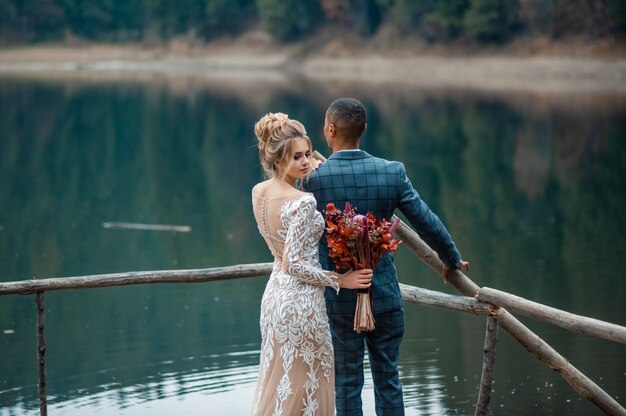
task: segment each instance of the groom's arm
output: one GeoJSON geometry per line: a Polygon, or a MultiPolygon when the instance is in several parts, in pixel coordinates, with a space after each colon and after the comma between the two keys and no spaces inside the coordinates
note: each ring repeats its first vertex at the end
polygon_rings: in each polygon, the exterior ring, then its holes
{"type": "Polygon", "coordinates": [[[404,165],[398,162],[399,166],[399,171],[398,169],[400,193],[398,207],[422,239],[435,251],[442,262],[450,269],[458,269],[460,265],[461,256],[444,224],[419,196],[418,192],[415,190],[406,174],[404,165]]]}

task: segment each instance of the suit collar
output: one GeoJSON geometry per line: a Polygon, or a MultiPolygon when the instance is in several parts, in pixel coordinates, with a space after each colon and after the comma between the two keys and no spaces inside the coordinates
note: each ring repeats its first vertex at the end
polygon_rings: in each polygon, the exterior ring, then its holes
{"type": "Polygon", "coordinates": [[[333,153],[328,159],[336,159],[351,160],[362,159],[368,157],[372,157],[368,153],[362,150],[358,149],[353,149],[349,150],[344,150],[333,153]]]}

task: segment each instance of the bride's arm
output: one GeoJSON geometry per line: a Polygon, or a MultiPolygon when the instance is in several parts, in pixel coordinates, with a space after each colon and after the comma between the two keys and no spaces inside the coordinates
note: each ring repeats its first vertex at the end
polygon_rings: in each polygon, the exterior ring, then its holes
{"type": "MultiPolygon", "coordinates": [[[[339,288],[356,289],[365,289],[371,286],[371,280],[374,272],[370,269],[352,270],[343,274],[339,274],[313,266],[304,257],[304,242],[313,239],[312,233],[316,211],[316,203],[313,197],[300,200],[297,206],[286,214],[289,218],[283,258],[283,269],[289,274],[302,281],[316,285],[332,286],[338,293],[339,288]]],[[[316,240],[313,244],[317,244],[316,240]]]]}
{"type": "Polygon", "coordinates": [[[316,211],[316,205],[315,201],[312,197],[302,199],[297,201],[295,206],[285,213],[287,217],[288,223],[283,256],[283,269],[289,274],[302,281],[313,284],[333,287],[338,293],[340,286],[340,276],[336,273],[324,270],[320,268],[313,266],[304,258],[305,242],[312,238],[311,233],[313,228],[316,211]]]}

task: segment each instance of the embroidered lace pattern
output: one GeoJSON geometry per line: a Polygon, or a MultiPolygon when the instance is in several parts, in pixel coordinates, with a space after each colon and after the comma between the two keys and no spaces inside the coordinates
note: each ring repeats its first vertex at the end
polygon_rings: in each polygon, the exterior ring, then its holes
{"type": "Polygon", "coordinates": [[[332,342],[324,300],[325,285],[339,290],[338,282],[330,273],[321,269],[318,258],[318,242],[323,232],[324,220],[316,208],[316,201],[309,193],[266,199],[256,196],[253,191],[253,207],[259,229],[275,258],[273,270],[262,298],[260,324],[262,340],[259,375],[253,403],[253,415],[319,415],[334,414],[334,370],[332,342]]]}

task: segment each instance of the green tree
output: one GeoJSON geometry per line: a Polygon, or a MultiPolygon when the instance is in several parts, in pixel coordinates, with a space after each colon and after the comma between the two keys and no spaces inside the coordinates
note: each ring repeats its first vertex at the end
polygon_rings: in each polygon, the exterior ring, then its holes
{"type": "Polygon", "coordinates": [[[205,14],[205,0],[180,0],[176,2],[165,0],[145,0],[146,25],[148,34],[155,34],[161,38],[168,38],[181,33],[194,33],[201,28],[205,14]]]}
{"type": "Polygon", "coordinates": [[[617,32],[626,32],[626,0],[611,0],[609,5],[609,9],[611,17],[613,24],[613,30],[617,32]]]}
{"type": "Polygon", "coordinates": [[[115,16],[113,29],[124,34],[121,39],[128,38],[128,37],[134,39],[142,37],[145,26],[145,19],[146,13],[144,0],[114,0],[112,7],[112,15],[115,16]]]}
{"type": "Polygon", "coordinates": [[[59,0],[67,16],[67,29],[80,36],[92,39],[101,39],[111,34],[116,27],[118,17],[115,13],[115,0],[59,0]]]}
{"type": "Polygon", "coordinates": [[[381,19],[379,7],[374,0],[352,0],[352,20],[354,29],[360,34],[368,36],[374,33],[380,24],[381,19]]]}
{"type": "Polygon", "coordinates": [[[26,26],[27,30],[33,34],[29,38],[36,40],[48,38],[55,38],[61,36],[66,19],[64,9],[60,6],[56,0],[33,0],[35,1],[17,2],[18,6],[21,2],[22,19],[21,24],[26,26]]]}
{"type": "Polygon", "coordinates": [[[470,5],[464,17],[464,26],[466,31],[469,36],[475,39],[488,41],[501,40],[509,37],[517,21],[517,12],[518,0],[470,0],[470,5]]]}
{"type": "Polygon", "coordinates": [[[15,35],[14,31],[19,15],[18,10],[14,1],[15,0],[2,0],[0,3],[0,32],[1,40],[10,38],[15,35]]]}
{"type": "Polygon", "coordinates": [[[555,0],[554,5],[554,23],[552,36],[556,38],[584,35],[587,39],[599,38],[606,36],[610,33],[611,25],[609,13],[609,7],[612,0],[598,0],[594,1],[582,0],[555,0]]]}
{"type": "Polygon", "coordinates": [[[534,36],[543,35],[547,34],[551,36],[554,31],[555,15],[555,6],[556,0],[525,0],[524,2],[520,2],[518,6],[518,13],[521,26],[527,35],[534,36]]]}
{"type": "Polygon", "coordinates": [[[389,12],[391,20],[397,27],[404,31],[409,31],[413,28],[421,27],[423,17],[434,10],[434,8],[432,0],[378,0],[379,5],[386,4],[386,8],[389,12]]]}
{"type": "Polygon", "coordinates": [[[283,40],[290,40],[300,36],[311,30],[321,17],[321,11],[318,3],[298,0],[256,0],[257,7],[261,21],[269,33],[276,38],[283,40]]]}
{"type": "Polygon", "coordinates": [[[204,25],[206,33],[217,33],[222,31],[235,32],[241,30],[245,23],[254,16],[254,0],[206,0],[206,4],[204,10],[205,14],[204,25]]]}
{"type": "Polygon", "coordinates": [[[142,38],[146,20],[146,0],[61,0],[68,18],[69,28],[76,34],[92,39],[116,39],[125,40],[142,38]]]}
{"type": "Polygon", "coordinates": [[[382,20],[382,16],[392,3],[392,0],[320,0],[320,5],[326,22],[338,22],[349,27],[361,35],[369,36],[375,32],[382,20]]]}
{"type": "Polygon", "coordinates": [[[429,35],[436,38],[450,39],[456,37],[460,33],[463,26],[463,18],[465,13],[468,8],[469,4],[468,0],[449,0],[447,1],[441,1],[437,2],[434,11],[425,17],[426,22],[429,26],[428,31],[429,35]]]}

